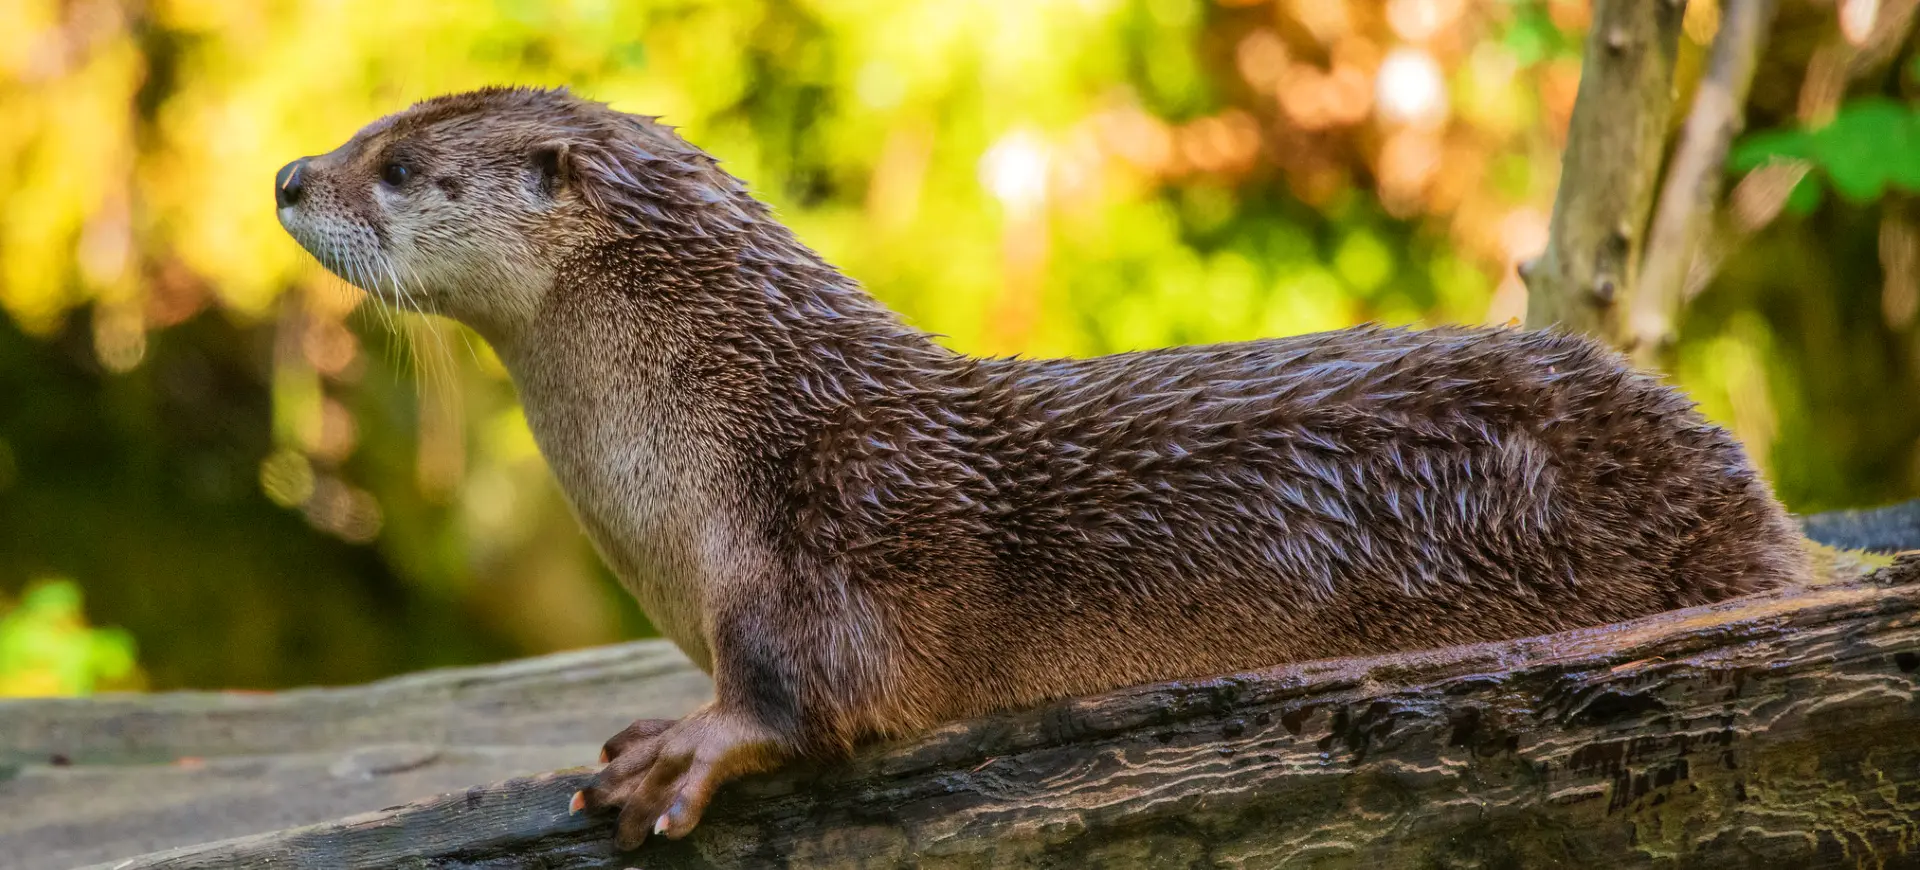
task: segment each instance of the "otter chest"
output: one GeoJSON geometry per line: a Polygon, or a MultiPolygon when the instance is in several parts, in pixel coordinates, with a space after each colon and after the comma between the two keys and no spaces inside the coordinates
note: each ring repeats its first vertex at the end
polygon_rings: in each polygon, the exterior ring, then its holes
{"type": "Polygon", "coordinates": [[[708,470],[702,470],[685,442],[647,423],[652,416],[636,400],[610,401],[603,396],[590,400],[544,401],[528,392],[525,409],[535,438],[590,540],[623,585],[633,595],[652,623],[704,670],[712,667],[703,614],[715,543],[710,540],[718,527],[708,470]]]}

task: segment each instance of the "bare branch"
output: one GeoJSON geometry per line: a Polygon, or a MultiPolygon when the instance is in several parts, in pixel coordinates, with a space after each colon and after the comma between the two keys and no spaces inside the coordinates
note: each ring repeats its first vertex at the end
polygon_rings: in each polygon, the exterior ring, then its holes
{"type": "Polygon", "coordinates": [[[1719,193],[1730,142],[1744,126],[1744,106],[1776,6],[1774,0],[1747,0],[1725,4],[1706,75],[1699,86],[1652,222],[1635,292],[1628,297],[1626,317],[1620,332],[1639,365],[1652,367],[1675,337],[1675,325],[1685,298],[1688,274],[1719,193]]]}

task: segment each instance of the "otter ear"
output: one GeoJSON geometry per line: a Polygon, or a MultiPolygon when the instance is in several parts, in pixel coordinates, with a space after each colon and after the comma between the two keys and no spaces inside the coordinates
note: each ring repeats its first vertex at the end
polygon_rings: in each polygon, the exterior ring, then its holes
{"type": "Polygon", "coordinates": [[[575,165],[575,155],[569,144],[563,141],[552,141],[537,145],[531,150],[530,161],[533,180],[537,189],[550,198],[557,196],[561,190],[575,183],[578,175],[575,165]]]}

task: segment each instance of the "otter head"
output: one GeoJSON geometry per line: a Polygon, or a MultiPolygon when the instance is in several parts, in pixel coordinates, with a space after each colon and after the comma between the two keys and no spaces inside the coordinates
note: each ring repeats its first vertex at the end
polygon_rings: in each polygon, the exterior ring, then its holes
{"type": "MultiPolygon", "coordinates": [[[[556,89],[493,88],[431,99],[370,124],[330,153],[293,161],[277,173],[276,202],[282,226],[329,270],[391,305],[454,317],[496,342],[511,341],[531,323],[552,291],[558,265],[584,247],[647,236],[709,243],[737,228],[759,210],[735,180],[718,170],[713,160],[652,119],[622,113],[556,89]]],[[[666,244],[660,250],[686,250],[689,246],[666,244]]]]}

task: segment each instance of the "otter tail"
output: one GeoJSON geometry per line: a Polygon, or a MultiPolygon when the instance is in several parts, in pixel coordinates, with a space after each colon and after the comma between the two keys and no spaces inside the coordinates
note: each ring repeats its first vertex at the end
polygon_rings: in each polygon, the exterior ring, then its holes
{"type": "Polygon", "coordinates": [[[1877,508],[1834,511],[1799,518],[1804,533],[1815,542],[1833,547],[1881,553],[1893,553],[1920,549],[1920,498],[1877,508]]]}

